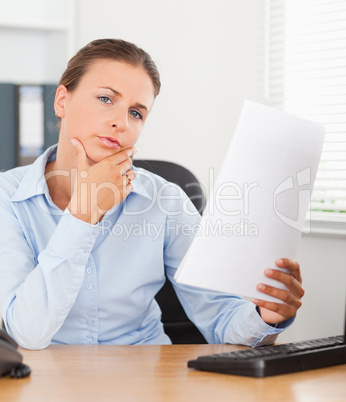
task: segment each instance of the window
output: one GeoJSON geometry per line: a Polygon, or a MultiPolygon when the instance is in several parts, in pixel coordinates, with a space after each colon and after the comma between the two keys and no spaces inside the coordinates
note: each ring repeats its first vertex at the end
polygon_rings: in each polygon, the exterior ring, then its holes
{"type": "Polygon", "coordinates": [[[268,103],[283,110],[324,124],[326,128],[326,139],[320,165],[310,206],[312,220],[346,222],[346,0],[266,0],[266,73],[265,92],[268,103]]]}

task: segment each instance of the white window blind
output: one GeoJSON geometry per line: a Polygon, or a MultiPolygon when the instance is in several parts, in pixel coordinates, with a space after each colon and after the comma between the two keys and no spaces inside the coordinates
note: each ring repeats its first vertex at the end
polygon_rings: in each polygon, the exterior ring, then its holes
{"type": "Polygon", "coordinates": [[[266,39],[265,92],[268,103],[283,110],[324,124],[326,128],[326,139],[310,207],[312,219],[346,222],[346,0],[266,0],[266,39]]]}

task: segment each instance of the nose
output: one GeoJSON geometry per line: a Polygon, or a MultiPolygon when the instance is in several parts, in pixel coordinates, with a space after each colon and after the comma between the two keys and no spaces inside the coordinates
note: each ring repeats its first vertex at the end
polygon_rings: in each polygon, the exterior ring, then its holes
{"type": "Polygon", "coordinates": [[[128,111],[122,108],[120,109],[118,109],[114,114],[111,121],[112,128],[115,128],[117,131],[122,132],[126,130],[128,126],[128,111]]]}

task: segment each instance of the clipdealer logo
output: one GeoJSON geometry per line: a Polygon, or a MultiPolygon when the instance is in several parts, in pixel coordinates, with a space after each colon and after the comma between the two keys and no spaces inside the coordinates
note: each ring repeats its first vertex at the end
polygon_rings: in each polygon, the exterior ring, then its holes
{"type": "Polygon", "coordinates": [[[311,171],[310,167],[309,167],[302,170],[296,174],[296,186],[293,176],[289,177],[280,184],[275,190],[273,200],[273,204],[274,210],[276,214],[279,218],[281,220],[289,226],[303,233],[310,233],[310,219],[306,219],[305,210],[306,209],[301,206],[308,205],[310,201],[311,195],[310,187],[306,189],[306,186],[310,186],[311,182],[311,171]],[[295,217],[286,216],[283,212],[279,210],[278,205],[278,197],[283,193],[290,190],[295,190],[297,193],[297,201],[295,204],[297,208],[295,215],[295,217]],[[302,224],[304,221],[305,218],[305,225],[303,229],[301,229],[302,224]]]}
{"type": "MultiPolygon", "coordinates": [[[[212,216],[216,214],[226,216],[244,218],[231,229],[228,224],[220,226],[220,222],[215,222],[212,228],[209,224],[208,233],[212,234],[220,231],[235,236],[251,236],[259,234],[255,223],[248,219],[251,215],[250,194],[261,186],[256,182],[239,184],[232,182],[225,182],[216,188],[207,204],[208,214],[212,216]]],[[[273,195],[273,208],[275,213],[280,220],[289,226],[304,233],[310,233],[310,219],[305,219],[305,227],[301,229],[305,216],[305,206],[309,204],[311,193],[310,189],[311,179],[311,169],[308,167],[298,172],[295,177],[291,176],[286,179],[275,188],[273,195]],[[291,202],[291,208],[289,212],[284,208],[282,208],[281,197],[286,191],[295,191],[297,195],[296,201],[291,202]]],[[[124,215],[144,215],[154,207],[159,208],[160,213],[177,216],[183,213],[192,216],[199,213],[191,207],[190,197],[186,197],[179,187],[169,182],[160,185],[153,179],[151,175],[144,171],[139,173],[145,177],[152,193],[150,199],[146,204],[137,205],[132,211],[125,201],[122,211],[124,215]],[[180,206],[177,210],[172,211],[170,207],[173,201],[180,201],[173,205],[180,206]]],[[[76,177],[79,173],[82,177],[84,172],[78,172],[75,168],[70,171],[59,170],[42,177],[38,184],[37,191],[43,193],[47,192],[47,181],[51,176],[76,177]]],[[[44,199],[39,197],[38,202],[41,209],[45,212],[52,215],[64,215],[62,210],[49,208],[44,199]]],[[[97,199],[98,191],[106,187],[115,192],[115,189],[106,182],[98,186],[90,186],[89,190],[83,187],[77,189],[85,194],[89,191],[93,191],[97,199]]],[[[210,185],[214,185],[214,170],[210,169],[209,177],[210,185]]],[[[75,190],[76,181],[71,180],[71,192],[75,190]]],[[[199,183],[205,195],[205,188],[199,183]]],[[[201,230],[196,230],[195,235],[199,234],[201,230]]],[[[154,231],[156,237],[159,230],[154,231]]],[[[110,230],[107,226],[104,230],[110,230]]],[[[292,200],[292,196],[287,197],[292,200]]],[[[153,229],[149,227],[149,232],[153,229]]]]}

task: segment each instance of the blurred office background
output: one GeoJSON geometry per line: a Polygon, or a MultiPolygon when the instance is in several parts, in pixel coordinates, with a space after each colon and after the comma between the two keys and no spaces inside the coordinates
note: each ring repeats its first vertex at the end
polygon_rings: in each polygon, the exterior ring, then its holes
{"type": "MultiPolygon", "coordinates": [[[[134,0],[130,1],[122,0],[0,0],[0,82],[20,84],[56,84],[70,57],[81,47],[92,40],[105,37],[120,38],[134,42],[149,52],[158,65],[162,80],[162,92],[156,100],[151,114],[138,144],[138,157],[174,161],[187,167],[199,178],[208,194],[211,175],[217,174],[233,133],[244,99],[250,99],[309,117],[316,116],[316,122],[329,123],[330,104],[323,100],[319,104],[309,103],[308,110],[295,110],[296,100],[286,101],[290,91],[284,92],[286,81],[296,76],[296,68],[290,76],[284,56],[287,37],[302,32],[297,42],[320,35],[321,43],[338,43],[333,47],[346,49],[346,33],[338,24],[339,20],[346,26],[346,1],[305,0],[301,2],[277,0],[134,0]],[[298,11],[294,34],[289,33],[290,22],[284,19],[298,11]],[[299,31],[300,27],[312,27],[310,32],[299,31]],[[330,37],[330,32],[339,32],[339,37],[330,37]],[[326,10],[328,4],[334,3],[334,9],[326,10]],[[288,3],[294,6],[289,10],[288,3]]],[[[283,342],[333,335],[342,333],[345,307],[346,271],[346,224],[340,208],[313,215],[311,233],[303,234],[297,258],[301,264],[306,292],[303,305],[293,326],[280,337],[283,342]]],[[[315,72],[331,67],[329,74],[341,77],[340,85],[325,80],[325,88],[339,87],[338,94],[323,92],[336,101],[335,117],[342,115],[338,106],[346,108],[346,51],[341,51],[329,58],[329,67],[324,60],[316,68],[309,64],[310,58],[292,61],[291,66],[303,66],[305,76],[298,77],[298,87],[312,77],[310,88],[313,94],[322,78],[315,72]]],[[[338,150],[345,151],[346,117],[343,122],[333,121],[335,134],[330,143],[338,146],[327,155],[337,155],[338,192],[331,196],[344,199],[345,181],[345,155],[338,150]]],[[[300,54],[314,54],[316,64],[326,55],[315,53],[320,44],[310,44],[308,39],[306,49],[300,49],[300,54]]],[[[318,196],[316,202],[326,202],[318,196]]]]}

